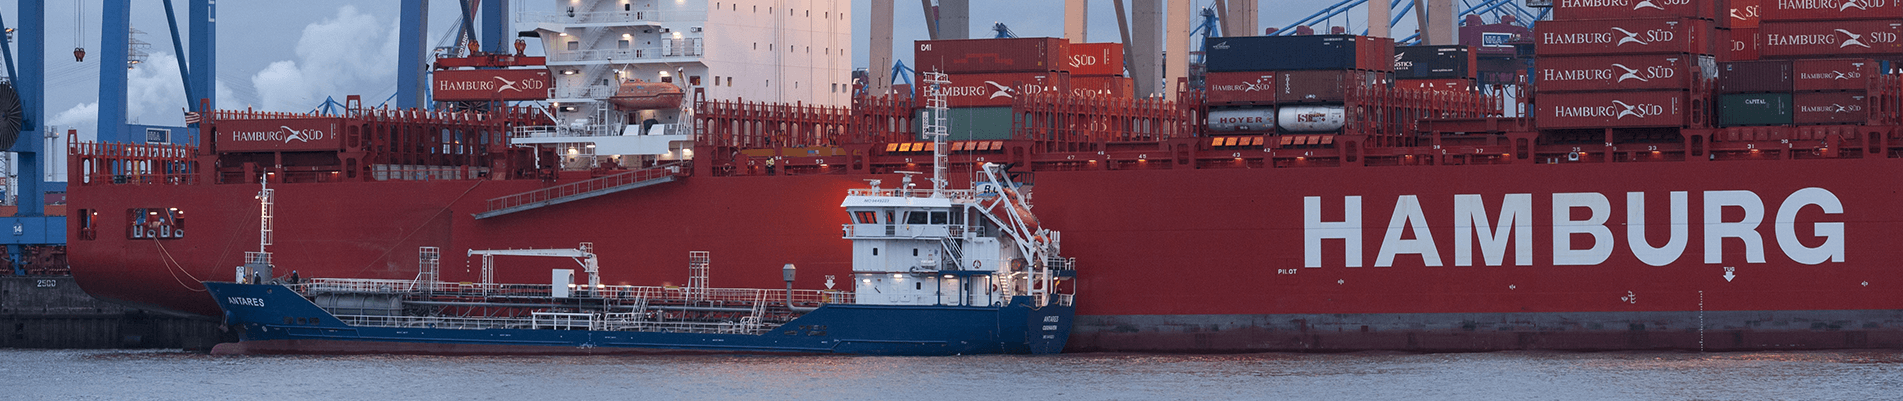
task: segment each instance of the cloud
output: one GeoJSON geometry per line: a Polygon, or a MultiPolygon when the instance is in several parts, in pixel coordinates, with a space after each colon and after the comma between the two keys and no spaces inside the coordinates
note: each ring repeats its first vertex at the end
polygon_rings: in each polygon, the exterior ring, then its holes
{"type": "Polygon", "coordinates": [[[261,109],[280,111],[309,111],[328,97],[342,98],[351,94],[371,94],[381,92],[395,79],[397,34],[394,21],[379,21],[377,17],[361,13],[353,6],[341,6],[335,16],[306,26],[295,49],[297,59],[273,62],[252,77],[252,83],[259,95],[261,109]]]}

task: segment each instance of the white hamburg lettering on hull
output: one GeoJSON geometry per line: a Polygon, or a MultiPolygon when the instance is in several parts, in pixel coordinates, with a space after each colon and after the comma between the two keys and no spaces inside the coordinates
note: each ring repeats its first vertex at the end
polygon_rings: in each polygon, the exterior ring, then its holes
{"type": "MultiPolygon", "coordinates": [[[[1533,194],[1504,194],[1492,220],[1482,194],[1454,194],[1454,266],[1473,266],[1473,248],[1479,246],[1485,266],[1503,266],[1509,242],[1513,245],[1514,266],[1533,265],[1533,194]]],[[[1606,263],[1613,255],[1618,239],[1609,221],[1613,214],[1610,198],[1600,192],[1551,193],[1552,265],[1590,266],[1606,263]],[[1588,239],[1591,245],[1581,250],[1579,241],[1588,239]]],[[[1759,230],[1765,218],[1765,204],[1756,192],[1745,190],[1703,191],[1703,263],[1725,264],[1727,239],[1741,250],[1745,263],[1766,264],[1764,239],[1759,230]],[[1737,209],[1735,222],[1724,220],[1726,209],[1737,209]]],[[[1825,239],[1818,247],[1806,246],[1797,229],[1797,214],[1814,205],[1825,215],[1841,215],[1844,211],[1840,199],[1829,190],[1812,187],[1793,192],[1778,205],[1771,226],[1777,246],[1789,260],[1808,265],[1845,261],[1845,222],[1812,222],[1811,237],[1825,239]]],[[[1690,242],[1689,190],[1669,192],[1668,238],[1658,247],[1646,235],[1648,226],[1644,192],[1626,192],[1625,240],[1627,248],[1638,261],[1653,266],[1665,266],[1680,260],[1690,242]]],[[[1362,196],[1342,196],[1341,221],[1323,221],[1323,197],[1306,195],[1304,202],[1304,268],[1323,267],[1323,241],[1340,240],[1344,254],[1340,266],[1363,267],[1362,196]]],[[[1428,217],[1415,194],[1397,196],[1373,266],[1390,268],[1398,255],[1419,255],[1425,267],[1443,266],[1428,217]]]]}

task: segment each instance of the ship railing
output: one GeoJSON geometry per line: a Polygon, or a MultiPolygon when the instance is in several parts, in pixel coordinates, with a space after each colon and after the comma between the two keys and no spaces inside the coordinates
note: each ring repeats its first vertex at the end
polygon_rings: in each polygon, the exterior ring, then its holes
{"type": "Polygon", "coordinates": [[[1074,298],[1074,294],[1056,294],[1055,298],[1057,305],[1068,307],[1073,306],[1074,298]]]}
{"type": "Polygon", "coordinates": [[[662,321],[650,320],[642,313],[605,313],[597,320],[592,313],[548,313],[538,312],[529,317],[465,317],[443,316],[363,315],[333,315],[345,324],[361,327],[464,329],[555,329],[586,328],[594,330],[647,332],[757,334],[774,329],[777,325],[767,324],[753,325],[735,321],[662,321]]]}
{"type": "Polygon", "coordinates": [[[566,23],[598,24],[603,23],[660,21],[661,12],[650,10],[635,11],[630,10],[628,11],[589,12],[523,13],[518,20],[526,19],[530,22],[566,23]]]}
{"type": "Polygon", "coordinates": [[[614,96],[618,89],[617,85],[589,85],[580,87],[567,87],[556,90],[554,94],[554,99],[606,99],[614,96]]]}
{"type": "Polygon", "coordinates": [[[488,210],[494,211],[533,203],[554,201],[558,198],[568,197],[661,178],[669,176],[682,176],[691,169],[685,168],[686,162],[672,162],[644,169],[631,171],[518,194],[487,200],[488,210]]]}
{"type": "Polygon", "coordinates": [[[372,164],[372,178],[379,181],[413,181],[474,179],[488,176],[489,167],[464,166],[397,165],[386,164],[372,164]]]}
{"type": "MultiPolygon", "coordinates": [[[[849,196],[903,197],[922,198],[931,197],[934,191],[930,189],[887,189],[856,188],[847,190],[849,196]]],[[[939,191],[956,203],[967,203],[975,201],[980,194],[974,190],[964,189],[946,189],[939,191]]]]}
{"type": "MultiPolygon", "coordinates": [[[[409,279],[378,279],[310,278],[290,287],[299,292],[308,294],[313,291],[326,292],[399,293],[427,291],[438,296],[454,296],[458,295],[516,297],[548,297],[552,295],[551,284],[493,284],[446,282],[421,282],[409,279]]],[[[615,300],[689,300],[689,289],[684,287],[644,286],[602,286],[589,292],[584,284],[570,288],[570,295],[615,300]]],[[[705,295],[692,299],[696,301],[753,302],[762,298],[772,302],[783,302],[786,298],[786,289],[729,288],[704,288],[705,295]]],[[[791,293],[795,304],[854,303],[854,294],[845,291],[797,289],[791,293]]]]}
{"type": "Polygon", "coordinates": [[[294,290],[300,293],[309,294],[316,292],[345,292],[368,293],[394,293],[413,292],[419,289],[418,283],[414,280],[380,279],[314,278],[310,278],[301,283],[288,285],[294,290]]]}
{"type": "Polygon", "coordinates": [[[624,125],[618,124],[593,124],[576,126],[560,125],[526,126],[516,127],[511,131],[511,138],[549,138],[572,137],[620,136],[624,125]]]}
{"type": "Polygon", "coordinates": [[[82,175],[82,182],[87,184],[104,183],[119,185],[190,185],[196,183],[197,174],[185,173],[174,174],[152,173],[94,173],[82,175]]]}
{"type": "Polygon", "coordinates": [[[363,327],[431,328],[450,329],[525,329],[531,327],[532,323],[530,319],[509,317],[458,317],[436,316],[399,316],[377,315],[333,315],[348,325],[363,327]]]}

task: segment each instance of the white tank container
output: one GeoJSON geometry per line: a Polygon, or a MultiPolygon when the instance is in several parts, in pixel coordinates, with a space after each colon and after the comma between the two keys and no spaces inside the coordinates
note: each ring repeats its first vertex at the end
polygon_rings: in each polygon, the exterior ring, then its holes
{"type": "Polygon", "coordinates": [[[1321,106],[1285,106],[1279,109],[1276,121],[1281,129],[1286,132],[1323,132],[1340,130],[1344,125],[1344,113],[1343,106],[1337,105],[1325,105],[1321,106]]]}
{"type": "Polygon", "coordinates": [[[1277,116],[1274,107],[1258,107],[1257,108],[1225,109],[1211,110],[1208,114],[1207,126],[1209,131],[1221,132],[1267,131],[1275,128],[1277,116]]]}

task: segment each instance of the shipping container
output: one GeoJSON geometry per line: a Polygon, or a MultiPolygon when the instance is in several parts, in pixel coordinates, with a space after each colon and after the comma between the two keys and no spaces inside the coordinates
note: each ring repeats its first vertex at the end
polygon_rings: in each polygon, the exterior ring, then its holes
{"type": "MultiPolygon", "coordinates": [[[[1728,0],[1729,6],[1729,15],[1725,26],[1732,29],[1749,28],[1759,28],[1760,20],[1761,0],[1728,0]]],[[[1893,0],[1879,0],[1882,1],[1895,1],[1893,0]]]]}
{"type": "Polygon", "coordinates": [[[917,71],[924,72],[936,71],[951,74],[1058,71],[1064,68],[1062,59],[1069,41],[1059,38],[1004,38],[992,39],[916,40],[914,59],[917,71]]]}
{"type": "Polygon", "coordinates": [[[1762,126],[1789,125],[1793,122],[1791,93],[1749,93],[1719,95],[1717,112],[1719,125],[1723,127],[1742,126],[1762,126]]]}
{"type": "Polygon", "coordinates": [[[1726,1],[1716,0],[1571,0],[1551,2],[1553,20],[1596,20],[1619,19],[1664,18],[1682,18],[1715,19],[1721,15],[1720,11],[1726,1]]]}
{"type": "MultiPolygon", "coordinates": [[[[946,109],[948,141],[979,140],[1012,140],[1011,132],[1013,124],[1012,107],[1007,107],[964,107],[946,109]]],[[[922,124],[930,118],[929,109],[919,109],[914,124],[914,132],[919,132],[918,141],[930,141],[933,139],[923,135],[922,124]]]]}
{"type": "Polygon", "coordinates": [[[1656,54],[1651,55],[1583,56],[1558,56],[1537,58],[1534,78],[1535,88],[1539,92],[1690,89],[1692,81],[1702,73],[1701,60],[1710,57],[1685,54],[1656,54]]]}
{"type": "Polygon", "coordinates": [[[1626,20],[1583,21],[1542,21],[1536,27],[1538,39],[1536,49],[1538,55],[1591,55],[1671,53],[1715,54],[1720,49],[1712,22],[1698,19],[1632,19],[1626,20]]]}
{"type": "Polygon", "coordinates": [[[1780,21],[1828,21],[1858,19],[1903,19],[1903,3],[1896,0],[1764,0],[1760,2],[1759,12],[1761,20],[1765,22],[1780,21]]]}
{"type": "Polygon", "coordinates": [[[1687,91],[1636,91],[1632,92],[1572,92],[1541,94],[1536,99],[1536,126],[1541,129],[1663,127],[1682,127],[1688,123],[1687,91]]]}
{"type": "Polygon", "coordinates": [[[1261,107],[1231,108],[1212,108],[1208,113],[1207,123],[1208,131],[1215,132],[1266,132],[1275,130],[1276,120],[1276,110],[1272,107],[1261,107]]]}
{"type": "Polygon", "coordinates": [[[1065,68],[1073,78],[1089,76],[1104,76],[1125,75],[1123,47],[1121,43],[1072,43],[1067,46],[1068,52],[1064,57],[1065,68]]]}
{"type": "Polygon", "coordinates": [[[1878,73],[1878,62],[1871,59],[1802,59],[1793,61],[1794,81],[1794,91],[1834,91],[1853,90],[1860,91],[1867,90],[1869,83],[1878,73]]]}
{"type": "Polygon", "coordinates": [[[1422,89],[1442,90],[1457,91],[1471,91],[1476,87],[1474,79],[1458,78],[1451,78],[1447,79],[1395,79],[1395,88],[1422,89]]]}
{"type": "Polygon", "coordinates": [[[1394,64],[1393,69],[1396,79],[1425,79],[1474,78],[1477,64],[1475,53],[1468,46],[1407,46],[1395,48],[1394,64]]]}
{"type": "Polygon", "coordinates": [[[1719,61],[1744,61],[1757,60],[1761,58],[1760,28],[1736,28],[1728,30],[1719,30],[1720,36],[1724,37],[1730,45],[1718,54],[1724,57],[1719,61]]]}
{"type": "Polygon", "coordinates": [[[1345,35],[1309,35],[1305,36],[1271,36],[1210,38],[1205,45],[1205,64],[1209,72],[1327,70],[1362,70],[1389,71],[1393,66],[1393,54],[1392,39],[1345,35]]]}
{"type": "Polygon", "coordinates": [[[1520,54],[1516,44],[1532,44],[1535,40],[1534,32],[1526,27],[1507,22],[1487,24],[1474,15],[1470,15],[1471,19],[1459,27],[1459,43],[1474,49],[1477,54],[1488,56],[1499,56],[1510,57],[1520,54]]]}
{"type": "Polygon", "coordinates": [[[1801,92],[1793,94],[1792,100],[1793,108],[1793,123],[1798,124],[1812,125],[1821,124],[1862,124],[1868,122],[1869,110],[1866,91],[1832,91],[1830,92],[1801,92]]]}
{"type": "Polygon", "coordinates": [[[502,101],[545,100],[551,97],[552,80],[549,69],[544,68],[533,69],[489,69],[447,70],[435,71],[432,75],[432,97],[440,101],[502,101]]]}
{"type": "Polygon", "coordinates": [[[1276,110],[1277,116],[1276,123],[1281,132],[1300,133],[1333,132],[1341,129],[1345,124],[1345,117],[1344,106],[1336,104],[1334,105],[1311,105],[1289,106],[1280,107],[1276,110]]]}
{"type": "Polygon", "coordinates": [[[1739,61],[1722,63],[1719,67],[1719,74],[1716,85],[1719,93],[1744,93],[1789,92],[1793,90],[1793,66],[1789,60],[1761,60],[1757,61],[1739,61]]]}
{"type": "Polygon", "coordinates": [[[1208,72],[1204,79],[1207,104],[1217,105],[1273,104],[1276,100],[1278,92],[1274,89],[1276,74],[1272,72],[1208,72]]]}
{"type": "Polygon", "coordinates": [[[1126,99],[1132,97],[1134,80],[1128,77],[1108,76],[1093,76],[1083,77],[1073,76],[1069,79],[1072,96],[1087,97],[1122,98],[1126,99]]]}
{"type": "Polygon", "coordinates": [[[1820,22],[1785,22],[1766,19],[1761,25],[1760,48],[1764,58],[1822,58],[1869,55],[1903,55],[1903,41],[1899,41],[1899,34],[1903,32],[1903,19],[1826,21],[1820,22]]]}
{"type": "Polygon", "coordinates": [[[1344,101],[1352,88],[1361,87],[1370,87],[1390,84],[1385,73],[1366,71],[1283,71],[1275,73],[1277,78],[1274,85],[1277,104],[1294,103],[1339,103],[1344,101]]]}
{"type": "MultiPolygon", "coordinates": [[[[941,88],[946,92],[948,104],[952,107],[974,107],[1009,106],[1016,96],[1040,93],[1068,93],[1069,89],[1068,75],[1061,72],[1021,72],[1015,73],[972,74],[948,74],[946,79],[950,82],[941,88]]],[[[929,97],[930,85],[923,85],[919,88],[918,95],[921,99],[929,97]]],[[[923,80],[921,75],[919,82],[923,80]]]]}

